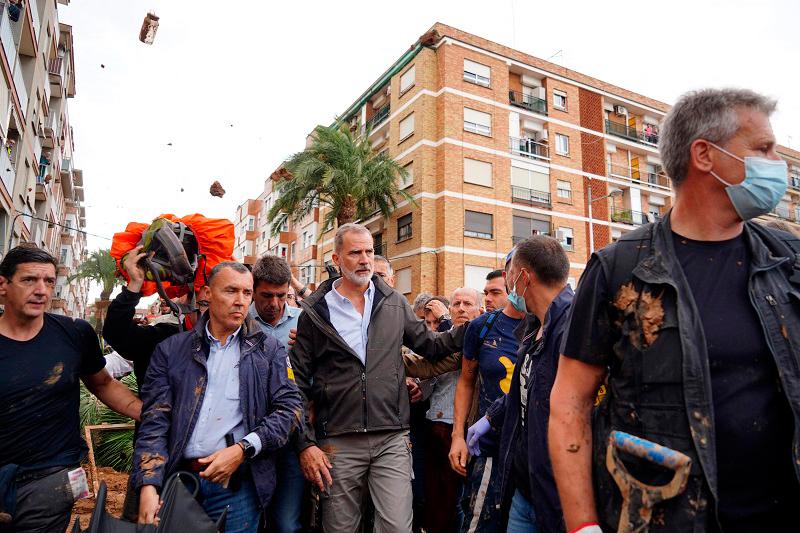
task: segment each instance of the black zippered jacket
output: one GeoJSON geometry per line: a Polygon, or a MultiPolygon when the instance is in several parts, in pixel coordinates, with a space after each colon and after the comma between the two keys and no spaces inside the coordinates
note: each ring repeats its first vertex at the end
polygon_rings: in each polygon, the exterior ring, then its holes
{"type": "Polygon", "coordinates": [[[290,358],[297,384],[313,414],[311,419],[307,418],[297,444],[299,451],[316,444],[318,439],[343,434],[408,429],[410,422],[410,409],[401,346],[405,345],[417,354],[436,360],[461,350],[466,324],[443,333],[429,331],[424,321],[416,317],[405,297],[391,288],[379,276],[373,276],[375,291],[368,333],[365,366],[331,324],[325,296],[332,288],[334,279],[325,280],[311,296],[301,302],[304,312],[299,316],[296,341],[290,353],[290,358]]]}

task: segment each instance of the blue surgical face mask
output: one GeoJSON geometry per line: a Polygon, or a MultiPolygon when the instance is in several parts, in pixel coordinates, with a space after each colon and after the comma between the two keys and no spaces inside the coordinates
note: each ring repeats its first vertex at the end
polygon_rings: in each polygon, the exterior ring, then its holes
{"type": "Polygon", "coordinates": [[[726,191],[734,208],[742,220],[748,220],[767,213],[773,210],[785,193],[788,185],[788,174],[786,161],[780,160],[775,160],[759,157],[747,157],[743,159],[710,142],[715,148],[735,159],[744,163],[745,167],[745,178],[740,184],[731,184],[712,171],[711,174],[718,180],[726,186],[726,191]]]}
{"type": "Polygon", "coordinates": [[[520,272],[515,280],[512,285],[511,290],[508,296],[508,300],[516,310],[522,313],[527,313],[527,308],[524,296],[528,288],[528,285],[520,296],[516,291],[516,284],[522,274],[522,270],[520,272]]]}

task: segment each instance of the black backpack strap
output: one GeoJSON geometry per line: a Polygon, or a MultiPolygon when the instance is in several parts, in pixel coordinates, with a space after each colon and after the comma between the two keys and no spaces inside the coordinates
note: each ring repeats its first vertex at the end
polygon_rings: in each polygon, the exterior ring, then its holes
{"type": "Polygon", "coordinates": [[[502,310],[497,310],[489,314],[483,326],[479,332],[475,348],[475,353],[477,354],[482,346],[483,342],[491,331],[494,325],[502,310]]]}

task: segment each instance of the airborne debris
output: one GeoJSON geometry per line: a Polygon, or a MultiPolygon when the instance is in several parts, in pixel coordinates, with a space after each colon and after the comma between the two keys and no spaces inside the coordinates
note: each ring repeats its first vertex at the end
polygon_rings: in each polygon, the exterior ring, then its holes
{"type": "Polygon", "coordinates": [[[225,190],[218,181],[214,181],[211,186],[209,191],[211,195],[217,197],[222,198],[226,192],[225,190]]]}
{"type": "Polygon", "coordinates": [[[105,66],[104,64],[103,64],[100,65],[104,70],[105,66]]]}
{"type": "Polygon", "coordinates": [[[145,17],[139,35],[139,40],[145,44],[152,45],[154,41],[155,35],[159,25],[159,17],[152,12],[149,12],[145,17]]]}
{"type": "Polygon", "coordinates": [[[173,146],[173,144],[174,143],[171,142],[167,143],[167,146],[173,146]]]}

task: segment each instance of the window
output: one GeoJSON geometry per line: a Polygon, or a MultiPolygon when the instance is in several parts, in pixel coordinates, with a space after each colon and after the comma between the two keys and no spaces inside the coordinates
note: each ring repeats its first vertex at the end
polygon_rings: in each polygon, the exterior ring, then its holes
{"type": "Polygon", "coordinates": [[[293,261],[294,261],[295,258],[296,242],[292,242],[290,246],[290,260],[293,261]]]}
{"type": "Polygon", "coordinates": [[[281,226],[280,231],[283,232],[288,232],[289,230],[288,225],[288,221],[284,221],[281,226]]]}
{"type": "Polygon", "coordinates": [[[406,268],[395,271],[395,286],[396,290],[402,294],[408,294],[412,292],[411,274],[412,274],[411,268],[406,268]]]}
{"type": "Polygon", "coordinates": [[[488,87],[490,86],[490,67],[465,59],[464,62],[464,68],[463,77],[465,81],[488,87]]]}
{"type": "Polygon", "coordinates": [[[550,235],[551,225],[548,220],[544,220],[534,219],[526,217],[514,215],[512,218],[512,227],[513,235],[512,240],[514,244],[527,238],[532,235],[550,235]]]}
{"type": "Polygon", "coordinates": [[[397,222],[397,240],[398,242],[406,240],[412,238],[412,214],[410,213],[399,218],[397,222]]]}
{"type": "Polygon", "coordinates": [[[300,273],[300,277],[299,282],[305,285],[313,282],[312,278],[313,266],[309,265],[301,265],[299,273],[300,273]]]}
{"type": "Polygon", "coordinates": [[[414,86],[415,82],[415,66],[411,66],[406,72],[401,75],[400,80],[400,93],[401,95],[407,91],[414,86]]]}
{"type": "Polygon", "coordinates": [[[279,248],[279,252],[278,254],[281,258],[286,259],[287,255],[287,246],[285,245],[280,245],[279,248]]]}
{"type": "Polygon", "coordinates": [[[492,164],[487,162],[475,160],[468,158],[464,158],[464,182],[471,183],[488,187],[492,187],[492,164]]]}
{"type": "Polygon", "coordinates": [[[464,108],[464,129],[467,131],[487,136],[491,136],[491,114],[474,110],[469,108],[464,108]]]}
{"type": "Polygon", "coordinates": [[[562,91],[554,90],[553,95],[553,104],[554,108],[566,111],[567,109],[567,97],[566,93],[562,91]]]}
{"type": "Polygon", "coordinates": [[[557,180],[557,194],[558,198],[564,199],[571,200],[572,197],[571,182],[567,181],[557,180]]]}
{"type": "Polygon", "coordinates": [[[795,208],[795,222],[796,222],[800,223],[800,205],[796,205],[795,208]]]}
{"type": "Polygon", "coordinates": [[[401,190],[406,188],[412,185],[414,180],[413,167],[413,161],[403,167],[407,174],[406,176],[401,177],[400,184],[399,182],[399,187],[401,190]]]}
{"type": "Polygon", "coordinates": [[[621,230],[617,229],[612,229],[611,232],[611,242],[616,242],[620,239],[622,234],[621,230]]]}
{"type": "Polygon", "coordinates": [[[487,267],[472,265],[464,265],[464,287],[476,289],[482,293],[486,282],[486,276],[494,269],[487,267]]]}
{"type": "Polygon", "coordinates": [[[59,262],[62,264],[66,264],[67,262],[68,249],[66,248],[61,248],[60,253],[60,258],[59,262]]]}
{"type": "Polygon", "coordinates": [[[555,149],[557,154],[562,155],[569,155],[569,137],[565,135],[560,134],[556,134],[556,138],[555,149]]]}
{"type": "Polygon", "coordinates": [[[572,228],[562,227],[558,228],[559,235],[559,239],[564,249],[570,251],[574,250],[574,243],[573,232],[572,228]]]}
{"type": "Polygon", "coordinates": [[[464,234],[465,236],[489,239],[493,239],[493,216],[490,214],[466,210],[465,213],[465,225],[464,234]]]}
{"type": "Polygon", "coordinates": [[[547,194],[549,195],[549,175],[519,167],[511,167],[511,176],[512,192],[514,188],[522,188],[547,194]]]}
{"type": "Polygon", "coordinates": [[[312,230],[307,230],[302,233],[302,248],[307,248],[313,245],[314,241],[314,234],[312,230]]]}
{"type": "Polygon", "coordinates": [[[254,231],[254,226],[255,222],[254,217],[250,216],[247,220],[247,231],[254,231]]]}
{"type": "Polygon", "coordinates": [[[399,127],[400,142],[401,142],[412,135],[414,131],[414,114],[412,113],[409,115],[400,122],[399,127]]]}

